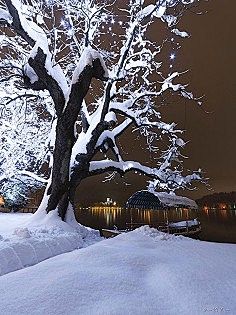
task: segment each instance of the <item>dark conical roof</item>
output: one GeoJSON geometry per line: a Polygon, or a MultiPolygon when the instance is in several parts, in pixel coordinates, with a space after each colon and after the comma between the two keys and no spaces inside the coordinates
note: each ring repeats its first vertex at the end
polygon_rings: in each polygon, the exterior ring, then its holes
{"type": "Polygon", "coordinates": [[[126,208],[133,208],[148,209],[161,210],[165,208],[165,206],[160,202],[159,198],[152,193],[147,191],[137,191],[139,192],[135,192],[127,201],[126,204],[126,208]]]}
{"type": "Polygon", "coordinates": [[[197,208],[197,204],[192,200],[186,197],[179,196],[172,193],[160,192],[152,192],[144,190],[143,190],[136,192],[127,200],[126,204],[126,208],[134,208],[147,209],[160,210],[165,209],[171,207],[184,207],[196,209],[197,208]]]}

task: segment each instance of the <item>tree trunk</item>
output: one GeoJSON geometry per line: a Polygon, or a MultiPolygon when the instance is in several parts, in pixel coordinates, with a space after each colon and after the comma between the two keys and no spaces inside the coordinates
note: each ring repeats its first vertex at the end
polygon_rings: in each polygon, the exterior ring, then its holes
{"type": "MultiPolygon", "coordinates": [[[[72,149],[75,142],[74,130],[74,126],[81,109],[83,100],[87,93],[93,76],[102,80],[107,80],[103,76],[105,72],[99,59],[94,59],[92,65],[86,65],[75,83],[71,86],[69,98],[66,103],[64,109],[59,117],[57,122],[55,147],[53,157],[54,157],[52,175],[52,181],[47,193],[50,195],[46,209],[47,213],[57,208],[60,216],[64,220],[68,206],[69,201],[73,204],[75,192],[76,188],[88,170],[91,154],[83,155],[83,159],[80,161],[78,177],[75,186],[74,183],[70,184],[70,164],[72,149]]],[[[57,108],[56,103],[55,106],[57,108]]]]}
{"type": "Polygon", "coordinates": [[[52,180],[51,185],[48,191],[50,195],[46,211],[48,212],[57,208],[62,219],[64,218],[67,207],[69,201],[68,197],[69,183],[69,175],[70,161],[72,149],[74,142],[74,125],[69,128],[65,125],[64,119],[60,118],[59,117],[56,129],[56,137],[54,154],[54,158],[52,174],[52,180]]]}

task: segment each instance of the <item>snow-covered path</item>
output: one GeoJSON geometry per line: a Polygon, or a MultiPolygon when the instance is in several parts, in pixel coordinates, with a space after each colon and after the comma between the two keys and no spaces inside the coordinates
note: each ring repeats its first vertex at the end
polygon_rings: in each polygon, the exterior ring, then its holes
{"type": "Polygon", "coordinates": [[[51,258],[34,266],[19,270],[0,277],[0,283],[1,301],[0,314],[9,315],[27,314],[68,315],[119,315],[123,314],[142,315],[173,315],[178,314],[194,315],[219,313],[236,314],[236,245],[211,243],[167,236],[145,227],[136,231],[107,240],[85,248],[51,258]]]}

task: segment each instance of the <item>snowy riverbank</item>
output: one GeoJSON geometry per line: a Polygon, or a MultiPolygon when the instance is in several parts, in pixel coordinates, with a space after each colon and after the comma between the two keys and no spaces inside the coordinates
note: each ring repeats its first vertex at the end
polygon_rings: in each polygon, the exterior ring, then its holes
{"type": "MultiPolygon", "coordinates": [[[[122,314],[135,315],[180,315],[194,315],[219,313],[236,314],[236,304],[235,300],[236,290],[236,245],[203,242],[181,237],[170,236],[147,227],[143,227],[132,232],[99,242],[91,246],[56,256],[30,267],[6,274],[0,277],[1,305],[1,313],[5,315],[31,314],[64,315],[82,314],[87,315],[118,315],[122,314]]],[[[55,242],[61,243],[56,234],[51,236],[55,242]]]]}

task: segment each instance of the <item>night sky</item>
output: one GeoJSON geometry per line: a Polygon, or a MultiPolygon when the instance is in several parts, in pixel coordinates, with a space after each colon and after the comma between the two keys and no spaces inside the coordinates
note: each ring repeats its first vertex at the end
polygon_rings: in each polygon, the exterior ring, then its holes
{"type": "MultiPolygon", "coordinates": [[[[199,185],[197,190],[188,192],[184,191],[178,193],[195,199],[207,194],[224,191],[226,192],[236,190],[236,71],[236,39],[235,35],[236,19],[236,1],[230,0],[210,0],[201,6],[201,11],[207,10],[207,14],[195,15],[189,12],[183,19],[179,28],[191,34],[191,38],[184,40],[182,48],[178,50],[175,62],[176,70],[183,70],[190,69],[185,82],[189,83],[189,90],[193,91],[196,96],[204,95],[203,102],[206,113],[193,103],[183,101],[165,108],[163,115],[166,121],[176,121],[181,128],[187,130],[183,138],[190,141],[183,152],[188,158],[185,162],[186,167],[193,170],[200,167],[206,172],[205,176],[210,178],[209,183],[213,189],[209,192],[204,185],[199,185]]],[[[92,204],[103,200],[107,197],[111,197],[122,205],[132,193],[140,189],[145,189],[146,185],[145,176],[129,175],[122,179],[118,178],[115,182],[101,183],[105,176],[99,176],[84,180],[78,190],[77,195],[78,202],[85,204],[92,204]],[[125,182],[132,184],[127,186],[125,182]]],[[[126,159],[149,159],[150,155],[144,152],[143,148],[128,135],[126,135],[126,141],[123,146],[124,151],[129,151],[132,146],[132,154],[127,154],[126,159]]]]}

